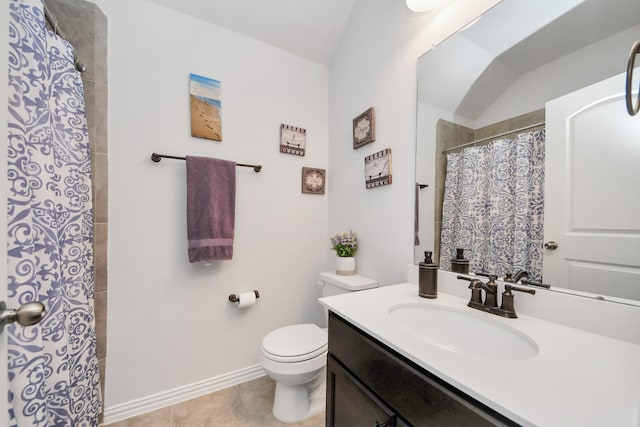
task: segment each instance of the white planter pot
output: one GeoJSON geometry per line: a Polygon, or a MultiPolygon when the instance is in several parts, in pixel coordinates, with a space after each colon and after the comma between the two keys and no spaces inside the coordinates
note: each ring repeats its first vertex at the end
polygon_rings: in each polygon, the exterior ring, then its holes
{"type": "Polygon", "coordinates": [[[354,257],[336,257],[336,274],[345,276],[356,275],[356,261],[354,257]]]}

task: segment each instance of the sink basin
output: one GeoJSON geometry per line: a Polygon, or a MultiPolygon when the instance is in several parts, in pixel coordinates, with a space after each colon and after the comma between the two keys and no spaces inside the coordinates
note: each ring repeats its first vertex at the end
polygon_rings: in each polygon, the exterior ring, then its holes
{"type": "Polygon", "coordinates": [[[524,360],[535,356],[539,350],[537,344],[528,336],[518,330],[492,318],[492,314],[476,312],[472,309],[459,309],[420,303],[408,303],[394,306],[389,309],[389,315],[392,321],[396,323],[398,327],[420,340],[451,352],[477,357],[507,360],[524,360]]]}

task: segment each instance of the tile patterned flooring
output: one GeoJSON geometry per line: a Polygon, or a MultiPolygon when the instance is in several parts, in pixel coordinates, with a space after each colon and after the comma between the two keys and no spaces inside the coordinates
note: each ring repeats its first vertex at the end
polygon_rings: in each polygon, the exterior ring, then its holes
{"type": "Polygon", "coordinates": [[[128,419],[102,426],[103,427],[272,427],[283,426],[306,427],[320,427],[325,425],[325,414],[320,414],[299,423],[291,424],[280,423],[271,413],[275,388],[275,382],[267,376],[260,378],[181,403],[128,419]]]}

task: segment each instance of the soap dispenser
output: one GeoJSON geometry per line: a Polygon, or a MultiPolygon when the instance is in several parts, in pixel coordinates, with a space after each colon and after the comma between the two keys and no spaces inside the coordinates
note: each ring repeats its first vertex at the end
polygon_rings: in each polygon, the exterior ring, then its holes
{"type": "Polygon", "coordinates": [[[456,248],[456,258],[451,260],[451,271],[456,273],[465,274],[469,274],[469,260],[464,258],[464,248],[456,248]]]}
{"type": "Polygon", "coordinates": [[[419,262],[419,297],[428,298],[432,299],[437,298],[437,283],[438,265],[433,262],[432,257],[432,251],[424,251],[425,257],[424,262],[419,262]]]}

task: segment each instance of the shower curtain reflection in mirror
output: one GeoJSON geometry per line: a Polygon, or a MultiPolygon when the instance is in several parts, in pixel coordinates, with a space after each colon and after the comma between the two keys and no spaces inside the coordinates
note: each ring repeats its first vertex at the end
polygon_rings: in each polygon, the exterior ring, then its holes
{"type": "Polygon", "coordinates": [[[8,305],[15,307],[31,301],[39,301],[45,304],[47,312],[41,324],[30,327],[21,327],[14,323],[8,327],[9,416],[11,426],[49,426],[68,425],[97,426],[101,402],[96,342],[94,305],[93,230],[90,154],[82,82],[74,67],[72,46],[46,30],[42,0],[11,0],[9,4],[8,171],[8,305]]]}
{"type": "Polygon", "coordinates": [[[544,176],[545,134],[544,130],[521,133],[512,139],[497,139],[486,145],[467,148],[460,152],[448,154],[444,195],[440,253],[440,267],[449,270],[456,248],[464,248],[466,257],[470,262],[470,271],[495,274],[500,277],[518,270],[527,270],[531,279],[542,281],[544,190],[544,176]]]}

